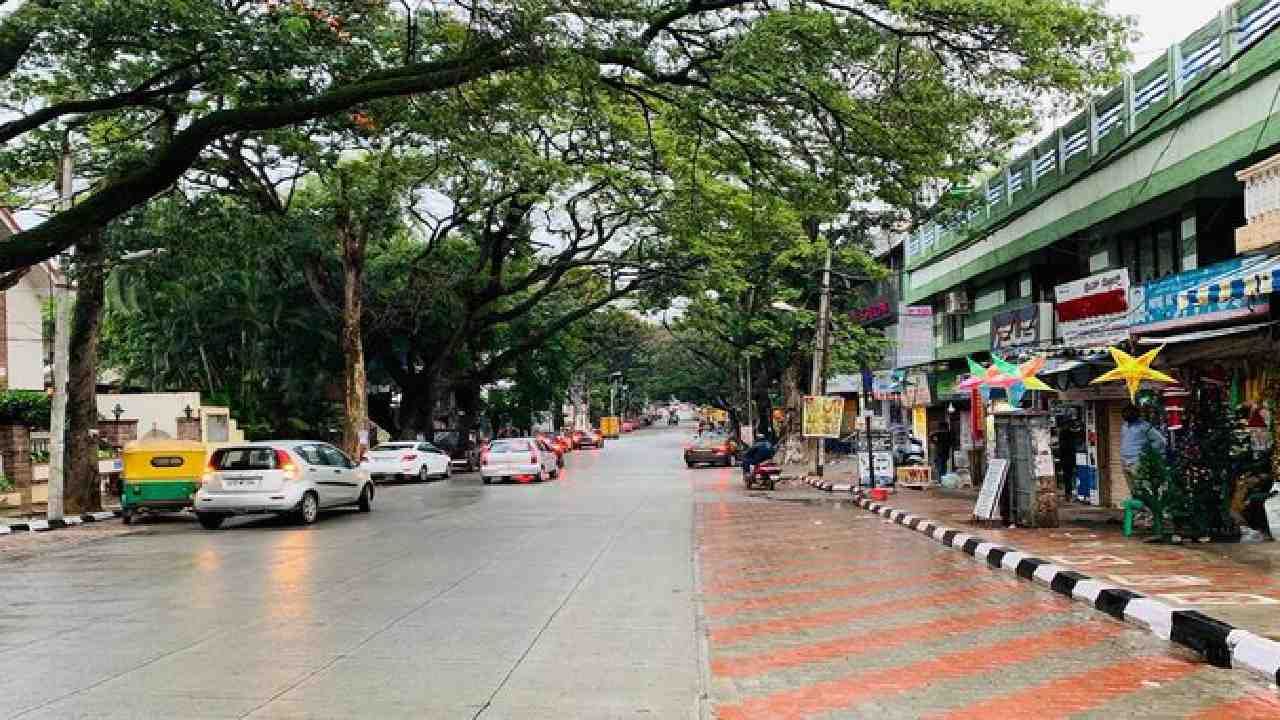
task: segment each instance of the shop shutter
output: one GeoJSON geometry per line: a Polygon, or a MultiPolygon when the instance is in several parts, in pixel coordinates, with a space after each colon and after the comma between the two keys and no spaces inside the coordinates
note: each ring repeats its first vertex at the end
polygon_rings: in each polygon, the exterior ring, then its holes
{"type": "Polygon", "coordinates": [[[1106,404],[1107,432],[1107,460],[1105,469],[1109,477],[1102,479],[1100,483],[1109,483],[1100,487],[1110,487],[1110,493],[1102,499],[1103,504],[1119,508],[1124,501],[1131,497],[1128,485],[1124,475],[1121,454],[1121,430],[1123,422],[1122,413],[1125,403],[1120,401],[1111,401],[1106,404]]]}

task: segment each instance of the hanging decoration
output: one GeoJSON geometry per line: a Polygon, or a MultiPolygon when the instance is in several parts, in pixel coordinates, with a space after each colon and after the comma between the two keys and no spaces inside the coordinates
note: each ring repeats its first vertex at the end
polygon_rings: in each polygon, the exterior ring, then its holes
{"type": "Polygon", "coordinates": [[[1175,379],[1157,370],[1153,370],[1150,366],[1163,347],[1153,349],[1136,358],[1114,346],[1108,349],[1117,367],[1093,380],[1091,384],[1125,381],[1132,402],[1136,402],[1137,393],[1143,379],[1169,384],[1177,383],[1175,379]]]}

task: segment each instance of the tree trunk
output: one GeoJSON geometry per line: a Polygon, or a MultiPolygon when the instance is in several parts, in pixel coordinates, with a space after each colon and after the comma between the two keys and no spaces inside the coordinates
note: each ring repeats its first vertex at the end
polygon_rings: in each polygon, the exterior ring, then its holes
{"type": "Polygon", "coordinates": [[[99,484],[96,434],[98,415],[96,401],[97,358],[104,294],[104,252],[100,232],[85,238],[77,247],[76,264],[79,271],[77,279],[78,290],[72,318],[68,370],[66,435],[67,459],[65,474],[65,511],[72,515],[101,510],[101,496],[99,484]]]}
{"type": "Polygon", "coordinates": [[[367,448],[368,414],[367,382],[362,338],[363,280],[366,240],[360,229],[355,227],[351,217],[351,208],[344,207],[338,213],[337,234],[341,244],[343,272],[343,301],[340,345],[344,361],[344,411],[343,448],[352,458],[359,459],[367,448]]]}
{"type": "Polygon", "coordinates": [[[434,426],[435,407],[438,390],[438,379],[433,375],[419,374],[411,383],[410,387],[402,388],[402,395],[400,413],[400,437],[404,440],[415,440],[420,432],[428,441],[434,426]]]}
{"type": "Polygon", "coordinates": [[[784,417],[781,427],[780,440],[786,451],[778,453],[786,464],[808,465],[810,461],[809,445],[802,436],[801,422],[803,411],[803,399],[805,394],[799,385],[803,374],[799,366],[804,363],[804,358],[797,356],[783,372],[782,380],[784,417]]]}

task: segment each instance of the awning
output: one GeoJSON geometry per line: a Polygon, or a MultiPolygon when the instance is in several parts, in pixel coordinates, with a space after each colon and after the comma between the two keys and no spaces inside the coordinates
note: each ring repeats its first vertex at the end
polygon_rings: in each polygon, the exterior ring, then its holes
{"type": "Polygon", "coordinates": [[[1211,339],[1233,335],[1252,332],[1271,326],[1273,322],[1264,322],[1246,325],[1214,329],[1169,336],[1155,337],[1143,337],[1138,340],[1139,345],[1154,345],[1177,344],[1211,339]]]}
{"type": "Polygon", "coordinates": [[[1233,271],[1198,287],[1179,294],[1178,299],[1179,310],[1192,306],[1250,298],[1268,296],[1275,290],[1280,290],[1280,256],[1262,259],[1233,271]]]}

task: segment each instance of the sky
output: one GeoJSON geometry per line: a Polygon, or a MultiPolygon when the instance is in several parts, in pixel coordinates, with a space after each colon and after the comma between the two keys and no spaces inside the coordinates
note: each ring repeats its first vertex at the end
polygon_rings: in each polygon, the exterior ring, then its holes
{"type": "Polygon", "coordinates": [[[1107,0],[1107,7],[1113,14],[1134,16],[1137,20],[1137,29],[1142,36],[1132,47],[1135,69],[1143,67],[1176,42],[1180,41],[1216,16],[1228,5],[1228,0],[1107,0]]]}

